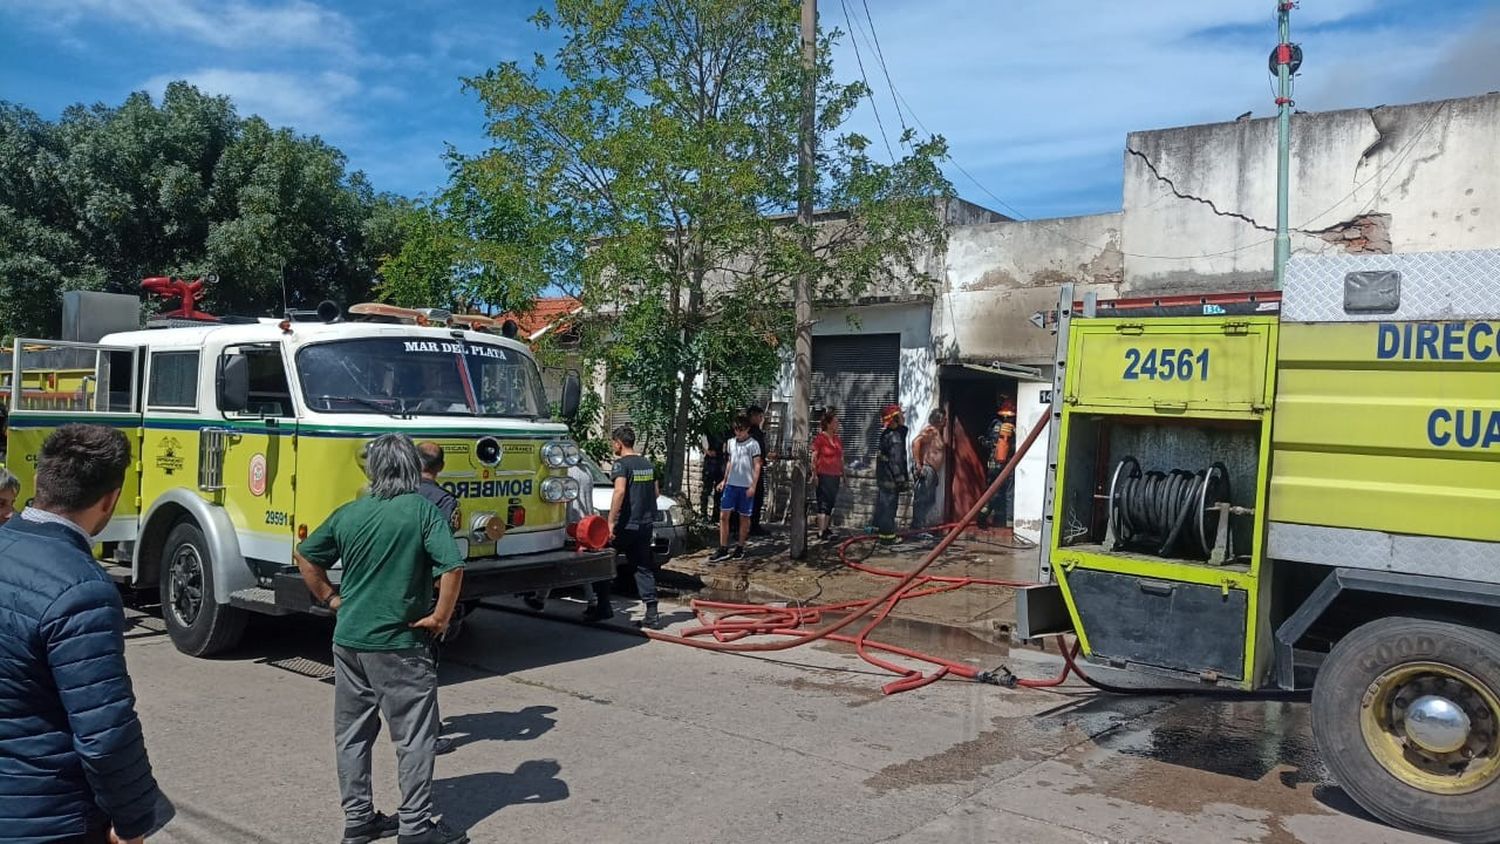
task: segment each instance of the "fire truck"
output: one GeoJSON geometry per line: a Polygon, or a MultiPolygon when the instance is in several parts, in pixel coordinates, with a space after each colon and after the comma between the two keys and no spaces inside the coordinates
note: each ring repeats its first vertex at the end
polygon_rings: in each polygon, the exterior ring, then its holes
{"type": "MultiPolygon", "coordinates": [[[[567,472],[581,452],[553,413],[536,364],[527,347],[485,318],[357,304],[345,315],[332,303],[281,318],[212,317],[195,308],[202,285],[162,278],[152,292],[178,296],[182,306],[140,325],[141,302],[136,296],[72,292],[65,295],[63,340],[17,339],[11,353],[8,468],[22,480],[22,501],[34,492],[35,459],[47,434],[63,424],[82,422],[118,427],[129,438],[135,458],[113,519],[97,539],[96,554],[117,583],[159,595],[167,631],[178,650],[199,657],[222,652],[240,642],[249,616],[318,613],[291,559],[294,545],[368,484],[362,461],[369,441],[391,431],[440,444],[447,466],[437,481],[460,501],[455,537],[468,562],[459,605],[468,611],[484,596],[560,588],[614,577],[613,554],[565,549],[565,507],[580,491],[567,472]]],[[[576,374],[562,384],[561,416],[575,413],[581,388],[576,374]]]]}
{"type": "Polygon", "coordinates": [[[1099,665],[1171,675],[1194,684],[1245,690],[1310,690],[1313,735],[1338,784],[1364,809],[1395,826],[1464,842],[1500,841],[1500,251],[1293,258],[1281,291],[1269,294],[1077,303],[1065,292],[1055,325],[1058,338],[1039,587],[1026,590],[1019,602],[1021,636],[1074,633],[1085,658],[1099,665]]]}

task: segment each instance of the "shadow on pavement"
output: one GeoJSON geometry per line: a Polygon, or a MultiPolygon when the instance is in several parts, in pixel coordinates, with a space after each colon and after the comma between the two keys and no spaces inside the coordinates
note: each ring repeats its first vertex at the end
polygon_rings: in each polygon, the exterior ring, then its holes
{"type": "Polygon", "coordinates": [[[552,706],[529,706],[517,712],[485,712],[454,716],[444,720],[444,735],[453,739],[455,748],[486,741],[523,741],[535,739],[551,730],[557,721],[549,716],[558,710],[552,706]]]}
{"type": "Polygon", "coordinates": [[[459,828],[471,828],[509,806],[524,804],[538,804],[565,801],[571,796],[567,783],[558,777],[561,767],[554,759],[524,761],[513,773],[491,772],[471,774],[433,782],[434,803],[449,824],[459,828]]]}

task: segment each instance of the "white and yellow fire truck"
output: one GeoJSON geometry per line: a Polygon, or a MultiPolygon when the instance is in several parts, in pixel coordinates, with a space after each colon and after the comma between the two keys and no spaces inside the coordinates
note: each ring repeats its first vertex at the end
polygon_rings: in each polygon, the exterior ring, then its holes
{"type": "Polygon", "coordinates": [[[1017,606],[1023,636],[1074,632],[1086,658],[1097,664],[1163,673],[1217,688],[1311,690],[1311,719],[1319,750],[1341,786],[1365,809],[1396,826],[1467,842],[1500,841],[1500,251],[1293,258],[1282,291],[1267,294],[1087,303],[1061,307],[1041,574],[1051,584],[1026,590],[1017,606]]]}
{"type": "MultiPolygon", "coordinates": [[[[483,596],[565,587],[614,577],[613,554],[565,549],[565,505],[580,492],[566,471],[581,455],[552,411],[533,357],[522,342],[475,328],[477,322],[436,311],[401,311],[379,306],[351,307],[365,318],[346,321],[332,305],[284,319],[206,317],[186,305],[177,316],[139,328],[140,303],[133,295],[69,294],[64,341],[18,339],[11,360],[8,467],[23,481],[22,501],[32,495],[36,456],[47,433],[68,422],[116,426],[128,436],[136,457],[114,518],[98,538],[98,555],[116,580],[139,589],[158,589],[167,631],[181,652],[206,657],[240,641],[249,614],[318,613],[290,558],[295,543],[366,487],[362,456],[371,438],[392,431],[441,444],[447,467],[439,480],[461,503],[456,538],[468,561],[460,606],[470,607],[483,596]],[[123,332],[99,328],[124,322],[137,327],[123,332]]],[[[576,411],[579,383],[571,374],[563,387],[562,416],[576,411]]]]}

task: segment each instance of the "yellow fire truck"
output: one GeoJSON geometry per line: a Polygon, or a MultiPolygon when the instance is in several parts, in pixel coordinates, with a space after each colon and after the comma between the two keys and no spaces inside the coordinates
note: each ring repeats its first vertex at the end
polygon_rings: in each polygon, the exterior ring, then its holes
{"type": "Polygon", "coordinates": [[[1500,841],[1500,251],[1293,258],[1280,294],[1074,304],[1068,292],[1060,309],[1041,579],[1019,602],[1022,636],[1073,632],[1089,661],[1241,689],[1311,689],[1313,730],[1321,753],[1340,784],[1364,809],[1396,826],[1466,842],[1500,841]]]}
{"type": "MultiPolygon", "coordinates": [[[[141,330],[137,298],[93,293],[69,298],[75,319],[64,320],[68,341],[17,340],[11,360],[8,467],[23,481],[23,502],[32,492],[36,456],[47,433],[64,423],[84,422],[116,426],[128,435],[136,457],[114,518],[98,539],[98,555],[116,580],[139,589],[158,589],[168,633],[180,651],[201,656],[223,651],[240,641],[248,615],[317,612],[290,559],[294,544],[367,485],[361,461],[368,441],[393,430],[440,444],[447,458],[439,483],[459,498],[460,516],[455,536],[468,560],[461,605],[470,608],[480,597],[589,583],[614,577],[613,554],[565,550],[565,505],[580,492],[566,470],[581,457],[564,424],[554,421],[535,361],[525,346],[511,338],[463,327],[474,323],[439,311],[405,312],[366,306],[367,321],[345,321],[334,306],[278,319],[210,318],[183,308],[192,318],[159,320],[141,330]],[[138,328],[106,333],[98,326],[119,323],[123,312],[138,328]]],[[[580,384],[569,375],[561,401],[564,417],[576,411],[580,384]]]]}

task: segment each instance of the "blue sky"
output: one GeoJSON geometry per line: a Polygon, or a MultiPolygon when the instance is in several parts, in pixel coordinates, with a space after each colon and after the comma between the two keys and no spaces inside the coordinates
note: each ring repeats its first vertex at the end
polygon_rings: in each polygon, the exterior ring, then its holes
{"type": "MultiPolygon", "coordinates": [[[[917,122],[949,138],[955,160],[976,182],[951,165],[948,172],[961,196],[1008,213],[1034,217],[1101,212],[1119,208],[1123,141],[1127,131],[1231,119],[1248,109],[1263,117],[1275,110],[1264,64],[1275,39],[1274,0],[819,0],[823,24],[849,32],[833,58],[840,76],[856,77],[855,43],[877,95],[854,116],[853,128],[877,137],[876,109],[894,144],[901,122],[917,122]],[[875,54],[870,22],[900,100],[893,97],[875,54]]],[[[418,196],[442,185],[445,144],[472,152],[484,145],[482,113],[458,81],[505,60],[526,58],[555,44],[525,20],[542,0],[0,0],[0,96],[54,117],[71,102],[119,103],[132,89],[159,93],[170,79],[183,78],[233,98],[240,110],[323,137],[343,149],[380,189],[418,196]]],[[[1500,0],[1305,0],[1293,15],[1293,39],[1302,43],[1307,58],[1296,91],[1299,109],[1320,110],[1483,93],[1500,87],[1500,0]]]]}

